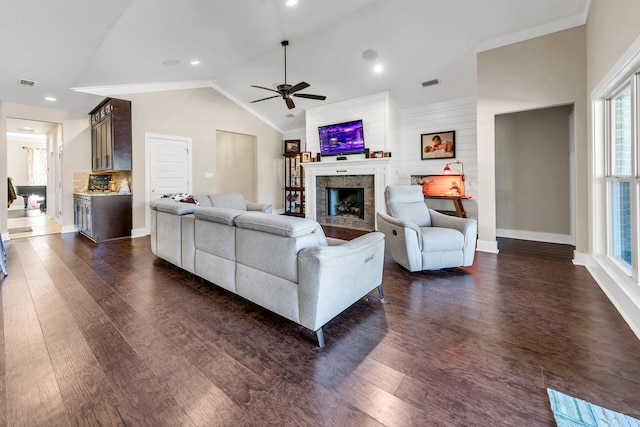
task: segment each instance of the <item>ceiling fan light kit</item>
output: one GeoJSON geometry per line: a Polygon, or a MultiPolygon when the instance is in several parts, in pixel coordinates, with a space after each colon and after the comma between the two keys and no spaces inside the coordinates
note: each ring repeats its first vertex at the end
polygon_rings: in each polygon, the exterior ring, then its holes
{"type": "Polygon", "coordinates": [[[251,85],[253,87],[277,93],[279,95],[274,95],[264,98],[252,101],[250,103],[255,103],[274,98],[281,97],[284,99],[286,104],[289,109],[295,108],[295,104],[293,100],[293,96],[302,98],[318,100],[325,100],[327,96],[309,94],[297,93],[299,91],[308,88],[310,85],[304,81],[292,86],[287,83],[287,73],[286,52],[286,48],[289,44],[287,40],[280,42],[284,48],[284,83],[277,86],[277,90],[263,86],[251,85]]]}

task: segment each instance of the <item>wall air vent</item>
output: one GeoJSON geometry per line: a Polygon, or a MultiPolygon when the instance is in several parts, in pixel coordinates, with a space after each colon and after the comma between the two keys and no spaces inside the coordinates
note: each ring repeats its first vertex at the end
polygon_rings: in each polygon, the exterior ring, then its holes
{"type": "Polygon", "coordinates": [[[21,85],[31,87],[35,87],[37,83],[38,82],[31,80],[18,78],[18,84],[21,85]]]}
{"type": "Polygon", "coordinates": [[[428,81],[422,82],[422,86],[425,87],[426,87],[439,84],[439,80],[437,79],[433,79],[428,81]]]}

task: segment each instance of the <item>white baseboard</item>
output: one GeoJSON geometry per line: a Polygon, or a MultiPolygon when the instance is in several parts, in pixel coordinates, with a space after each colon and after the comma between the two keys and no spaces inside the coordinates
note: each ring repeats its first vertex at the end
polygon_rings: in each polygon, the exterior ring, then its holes
{"type": "Polygon", "coordinates": [[[477,243],[476,247],[476,251],[483,252],[493,253],[495,254],[499,253],[498,247],[497,245],[497,241],[493,240],[495,241],[478,240],[477,243]]]}
{"type": "Polygon", "coordinates": [[[76,232],[78,231],[75,226],[76,225],[65,225],[67,226],[62,226],[61,233],[69,233],[76,232]]]}
{"type": "Polygon", "coordinates": [[[606,267],[607,261],[603,259],[600,263],[594,258],[589,256],[586,264],[586,268],[608,298],[624,319],[638,339],[640,339],[640,288],[635,284],[631,278],[624,276],[616,277],[612,270],[606,267]]]}
{"type": "Polygon", "coordinates": [[[131,232],[131,238],[135,238],[142,237],[149,235],[150,235],[150,229],[148,228],[141,228],[137,229],[132,229],[131,232]]]}
{"type": "Polygon", "coordinates": [[[548,233],[518,230],[500,229],[496,229],[496,233],[497,237],[509,238],[533,241],[563,244],[572,244],[572,240],[570,235],[548,233]]]}
{"type": "Polygon", "coordinates": [[[574,251],[573,254],[573,259],[572,261],[574,265],[585,266],[589,263],[590,259],[590,258],[589,254],[577,252],[578,251],[574,251]]]}

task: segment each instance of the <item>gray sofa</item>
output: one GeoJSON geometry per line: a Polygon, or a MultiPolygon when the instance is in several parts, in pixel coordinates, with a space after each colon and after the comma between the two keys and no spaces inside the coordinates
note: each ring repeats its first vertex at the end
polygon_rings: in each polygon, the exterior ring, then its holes
{"type": "MultiPolygon", "coordinates": [[[[151,203],[151,244],[154,254],[194,274],[315,332],[320,346],[324,346],[323,325],[376,288],[384,301],[381,284],[384,259],[384,234],[375,231],[350,241],[327,239],[320,225],[315,220],[287,216],[266,214],[262,210],[254,211],[216,206],[198,206],[169,199],[160,199],[151,203]]],[[[198,200],[206,199],[199,195],[198,200]]]]}

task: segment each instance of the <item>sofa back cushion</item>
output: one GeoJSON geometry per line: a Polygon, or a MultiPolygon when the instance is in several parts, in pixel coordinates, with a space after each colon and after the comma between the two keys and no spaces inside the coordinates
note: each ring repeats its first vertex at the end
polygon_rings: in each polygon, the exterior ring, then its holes
{"type": "Polygon", "coordinates": [[[237,228],[236,233],[236,259],[238,263],[282,278],[297,283],[298,279],[298,262],[297,255],[300,250],[310,247],[327,245],[327,240],[319,224],[315,221],[310,219],[278,215],[266,215],[259,213],[247,213],[238,216],[235,220],[237,228]]]}
{"type": "Polygon", "coordinates": [[[213,207],[218,207],[239,210],[246,211],[247,209],[246,202],[243,195],[239,193],[231,193],[227,194],[212,194],[205,196],[197,196],[196,198],[201,206],[206,207],[208,206],[213,207]]]}
{"type": "Polygon", "coordinates": [[[392,217],[414,223],[419,227],[427,227],[431,226],[431,217],[427,206],[424,201],[424,196],[422,192],[422,187],[417,185],[396,185],[385,188],[385,197],[387,212],[392,217]]]}

